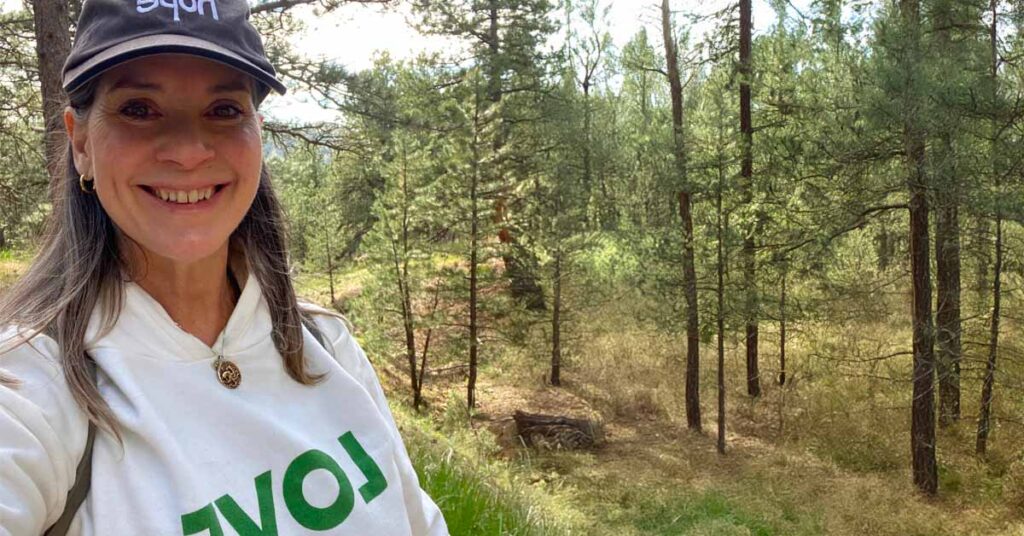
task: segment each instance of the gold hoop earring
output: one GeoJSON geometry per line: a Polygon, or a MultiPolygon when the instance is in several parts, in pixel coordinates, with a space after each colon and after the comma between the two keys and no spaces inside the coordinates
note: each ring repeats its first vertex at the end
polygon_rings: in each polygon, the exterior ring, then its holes
{"type": "Polygon", "coordinates": [[[93,184],[89,185],[90,183],[94,183],[94,179],[93,179],[86,174],[80,174],[79,184],[80,188],[84,193],[89,194],[95,194],[95,185],[93,184]]]}

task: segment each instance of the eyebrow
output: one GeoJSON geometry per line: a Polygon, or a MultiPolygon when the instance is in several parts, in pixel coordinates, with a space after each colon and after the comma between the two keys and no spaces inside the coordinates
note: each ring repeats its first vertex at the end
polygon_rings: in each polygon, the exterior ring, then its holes
{"type": "MultiPolygon", "coordinates": [[[[127,77],[123,77],[112,84],[109,90],[111,92],[122,89],[162,91],[163,87],[159,84],[144,82],[127,77]]],[[[218,94],[250,91],[250,86],[242,79],[234,79],[234,80],[213,85],[208,88],[208,93],[218,94]]]]}

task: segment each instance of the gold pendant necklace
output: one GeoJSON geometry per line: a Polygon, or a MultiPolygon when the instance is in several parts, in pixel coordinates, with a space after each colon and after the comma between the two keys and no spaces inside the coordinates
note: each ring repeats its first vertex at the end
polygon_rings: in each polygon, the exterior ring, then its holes
{"type": "Polygon", "coordinates": [[[227,388],[234,389],[240,385],[241,379],[241,372],[237,365],[230,361],[225,359],[222,355],[218,355],[212,366],[216,371],[217,377],[220,383],[227,388]]]}
{"type": "MultiPolygon", "coordinates": [[[[223,354],[227,339],[222,336],[221,345],[221,350],[218,354],[213,364],[219,382],[228,389],[235,389],[241,384],[241,372],[238,366],[234,363],[224,358],[223,354]]],[[[241,290],[233,274],[229,269],[227,275],[230,284],[234,293],[235,306],[240,298],[241,290]]]]}

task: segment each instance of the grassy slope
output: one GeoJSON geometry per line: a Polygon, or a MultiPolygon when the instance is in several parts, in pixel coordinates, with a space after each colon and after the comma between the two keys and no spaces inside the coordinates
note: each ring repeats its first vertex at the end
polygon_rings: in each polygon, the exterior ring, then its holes
{"type": "MultiPolygon", "coordinates": [[[[894,312],[872,325],[844,323],[792,326],[790,385],[782,389],[766,379],[762,399],[751,402],[742,391],[742,348],[737,340],[729,340],[727,358],[729,453],[721,457],[714,451],[714,371],[706,365],[703,374],[705,435],[693,434],[676,418],[682,415],[680,341],[618,311],[588,316],[587,337],[580,337],[563,370],[566,386],[555,390],[541,382],[546,366],[542,332],[525,347],[494,356],[481,372],[479,424],[493,431],[504,448],[493,456],[529,483],[534,499],[552,490],[559,508],[544,509],[548,519],[560,523],[566,534],[794,534],[879,535],[1020,534],[1019,491],[1014,479],[1015,435],[1004,428],[994,455],[984,462],[970,456],[974,383],[965,381],[965,420],[939,435],[942,490],[937,500],[917,496],[909,482],[908,438],[909,390],[902,378],[909,369],[909,356],[878,362],[867,368],[843,362],[837,356],[867,357],[899,350],[907,327],[898,322],[899,304],[879,304],[894,312]],[[592,453],[536,453],[514,448],[506,422],[513,409],[599,415],[610,433],[606,445],[592,453]]],[[[435,406],[432,425],[450,433],[465,427],[465,420],[446,418],[461,401],[462,381],[433,385],[428,396],[435,406]]],[[[378,358],[378,366],[399,376],[402,363],[378,358]]],[[[768,341],[764,352],[766,377],[775,357],[768,341]]],[[[404,384],[395,381],[392,400],[405,396],[404,384]]],[[[764,327],[765,340],[772,341],[772,325],[764,327]]],[[[714,362],[706,344],[704,363],[714,362]]]]}

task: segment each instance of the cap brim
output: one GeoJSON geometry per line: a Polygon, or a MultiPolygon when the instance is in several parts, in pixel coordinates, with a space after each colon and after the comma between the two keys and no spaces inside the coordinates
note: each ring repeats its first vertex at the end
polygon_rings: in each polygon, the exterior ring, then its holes
{"type": "Polygon", "coordinates": [[[283,96],[287,89],[275,76],[228,49],[207,41],[189,36],[172,34],[161,34],[132,39],[109,48],[97,54],[84,63],[65,73],[63,83],[65,91],[70,92],[115,66],[135,58],[162,53],[177,53],[190,54],[220,62],[244,72],[283,96]]]}

